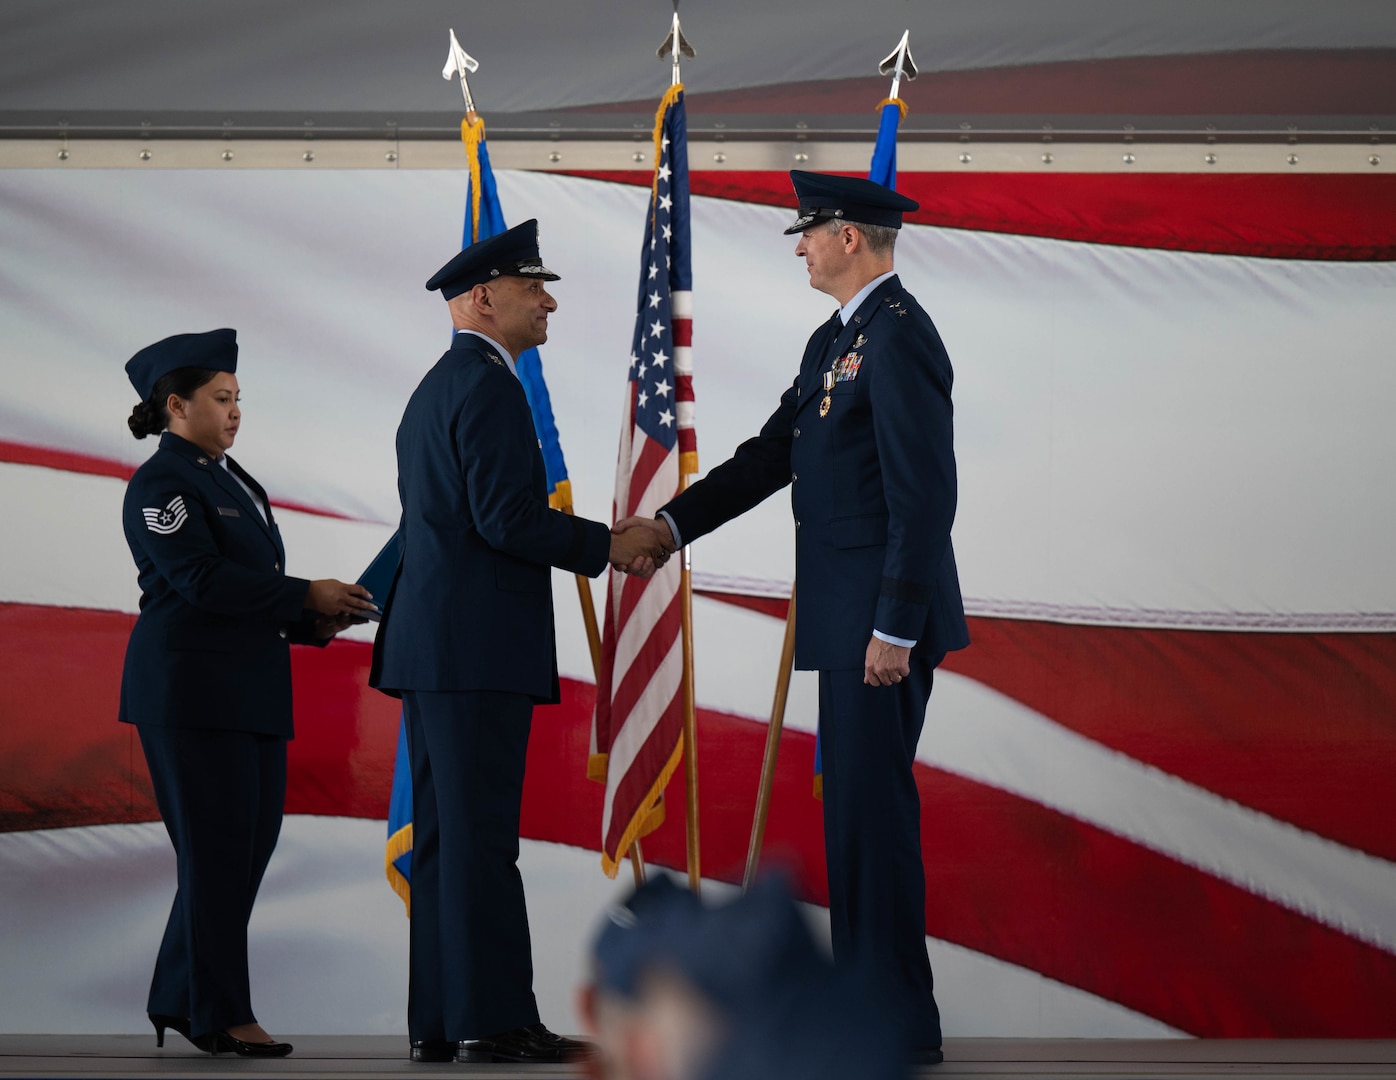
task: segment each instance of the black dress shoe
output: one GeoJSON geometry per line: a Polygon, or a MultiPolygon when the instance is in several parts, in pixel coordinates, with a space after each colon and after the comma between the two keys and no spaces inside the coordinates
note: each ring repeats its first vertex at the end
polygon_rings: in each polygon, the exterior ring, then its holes
{"type": "Polygon", "coordinates": [[[596,1047],[592,1044],[556,1035],[538,1023],[530,1026],[516,1029],[483,1039],[460,1042],[455,1059],[459,1062],[558,1063],[580,1061],[596,1056],[596,1047]]]}
{"type": "Polygon", "coordinates": [[[943,1051],[939,1048],[914,1050],[911,1056],[911,1064],[915,1066],[929,1066],[941,1064],[944,1060],[943,1051]]]}
{"type": "Polygon", "coordinates": [[[210,1034],[190,1039],[198,1048],[214,1055],[221,1053],[232,1053],[244,1057],[283,1057],[289,1055],[293,1049],[292,1044],[281,1042],[246,1042],[230,1035],[226,1032],[215,1032],[210,1034]]]}
{"type": "Polygon", "coordinates": [[[165,1029],[172,1029],[188,1040],[191,1038],[190,1022],[187,1018],[151,1013],[147,1015],[157,1033],[157,1047],[163,1047],[165,1029]]]}
{"type": "Polygon", "coordinates": [[[411,1040],[410,1045],[410,1060],[414,1062],[431,1063],[453,1062],[458,1047],[456,1042],[444,1040],[411,1040]]]}

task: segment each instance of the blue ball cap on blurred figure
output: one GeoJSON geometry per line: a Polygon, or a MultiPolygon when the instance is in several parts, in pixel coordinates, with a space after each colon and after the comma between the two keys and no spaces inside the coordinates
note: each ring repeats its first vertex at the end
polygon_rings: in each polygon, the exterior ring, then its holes
{"type": "Polygon", "coordinates": [[[504,232],[479,241],[462,250],[429,279],[425,286],[428,291],[440,291],[444,299],[449,300],[472,289],[475,285],[488,282],[507,275],[535,278],[548,281],[558,280],[560,276],[542,265],[539,249],[537,219],[530,219],[504,232]]]}
{"type": "Polygon", "coordinates": [[[143,401],[149,400],[158,379],[179,368],[198,368],[232,373],[236,371],[238,351],[235,330],[224,328],[202,333],[187,333],[170,336],[140,350],[126,363],[125,370],[132,385],[143,401]]]}
{"type": "Polygon", "coordinates": [[[838,972],[817,942],[787,883],[778,876],[763,878],[737,899],[706,912],[693,933],[679,940],[678,969],[726,1015],[729,1026],[721,1045],[701,1074],[709,1080],[843,1080],[856,1075],[861,1080],[901,1080],[909,1074],[900,1026],[857,972],[838,972]]]}
{"type": "Polygon", "coordinates": [[[789,984],[812,985],[832,977],[833,965],[814,940],[804,916],[785,881],[776,875],[759,879],[748,892],[723,905],[705,911],[703,917],[673,943],[675,966],[697,989],[729,1015],[739,1015],[789,984]]]}
{"type": "Polygon", "coordinates": [[[797,979],[786,980],[734,1019],[728,1034],[700,1074],[701,1080],[848,1080],[906,1080],[912,1073],[903,1029],[856,978],[841,972],[831,978],[806,984],[797,979]]]}
{"type": "Polygon", "coordinates": [[[903,214],[919,209],[919,203],[877,183],[860,177],[849,177],[792,170],[790,174],[799,203],[799,218],[783,234],[790,235],[801,232],[817,222],[834,219],[901,229],[903,214]]]}
{"type": "Polygon", "coordinates": [[[623,902],[608,909],[592,947],[594,982],[599,989],[634,1000],[637,996],[643,975],[656,966],[672,963],[676,942],[690,938],[704,909],[691,891],[678,885],[667,874],[655,873],[623,902]]]}

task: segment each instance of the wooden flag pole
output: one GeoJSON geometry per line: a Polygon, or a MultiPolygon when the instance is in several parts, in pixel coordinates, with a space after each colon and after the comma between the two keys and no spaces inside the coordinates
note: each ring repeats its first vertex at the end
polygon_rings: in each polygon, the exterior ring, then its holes
{"type": "MultiPolygon", "coordinates": [[[[602,650],[601,636],[594,608],[594,601],[589,578],[581,574],[575,574],[576,581],[595,682],[599,687],[602,650]]],[[[638,839],[630,847],[628,854],[632,867],[635,884],[637,888],[645,883],[646,872],[638,839]]],[[[560,509],[570,516],[575,515],[570,500],[560,509]]]]}
{"type": "MultiPolygon", "coordinates": [[[[577,574],[575,576],[593,670],[594,678],[599,685],[602,646],[589,579],[585,575],[577,574]]],[[[571,514],[570,507],[566,512],[571,514]]]]}
{"type": "MultiPolygon", "coordinates": [[[[701,894],[700,846],[698,810],[698,779],[696,733],[696,697],[694,679],[693,618],[690,548],[686,547],[681,551],[681,609],[684,717],[683,726],[686,796],[686,816],[687,866],[690,889],[696,896],[701,894]]],[[[680,476],[679,493],[688,487],[687,474],[680,476]]]]}
{"type": "Polygon", "coordinates": [[[792,673],[795,641],[795,593],[792,589],[775,692],[758,789],[758,794],[743,881],[743,892],[749,890],[755,879],[759,863],[771,798],[779,745],[792,673]]]}

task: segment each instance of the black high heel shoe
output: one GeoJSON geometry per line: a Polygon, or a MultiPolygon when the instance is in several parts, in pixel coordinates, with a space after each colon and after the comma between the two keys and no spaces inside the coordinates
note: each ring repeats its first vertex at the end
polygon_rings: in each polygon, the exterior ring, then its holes
{"type": "Polygon", "coordinates": [[[192,1043],[202,1050],[213,1055],[230,1052],[242,1057],[283,1057],[289,1055],[293,1049],[292,1044],[282,1042],[252,1043],[238,1039],[225,1032],[217,1032],[191,1039],[192,1043]]]}
{"type": "Polygon", "coordinates": [[[192,1042],[190,1022],[187,1018],[171,1016],[160,1014],[147,1014],[157,1033],[157,1047],[164,1047],[164,1033],[167,1028],[175,1031],[186,1039],[192,1042]]]}

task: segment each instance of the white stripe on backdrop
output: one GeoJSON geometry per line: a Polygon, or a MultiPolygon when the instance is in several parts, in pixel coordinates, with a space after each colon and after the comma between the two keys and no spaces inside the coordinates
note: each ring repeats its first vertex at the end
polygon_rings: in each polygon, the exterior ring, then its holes
{"type": "MultiPolygon", "coordinates": [[[[955,362],[961,504],[955,535],[966,593],[990,604],[1163,612],[1148,620],[1185,624],[1199,613],[1319,616],[1396,612],[1384,543],[1396,524],[1396,495],[1387,479],[1396,378],[1386,363],[1396,331],[1396,267],[1185,255],[912,227],[898,245],[903,278],[937,320],[955,362]]],[[[120,366],[136,349],[165,334],[232,324],[240,331],[245,422],[236,455],[276,496],[377,520],[371,526],[282,513],[292,570],[350,576],[387,534],[397,513],[392,438],[405,397],[447,343],[445,311],[421,283],[456,248],[465,180],[450,173],[123,172],[6,173],[0,180],[0,324],[6,328],[0,438],[138,463],[153,446],[131,440],[123,423],[133,397],[120,366]]],[[[537,213],[560,304],[543,357],[580,514],[608,518],[646,190],[540,174],[500,173],[501,197],[512,222],[537,213]]],[[[695,373],[701,460],[710,468],[760,425],[791,378],[806,334],[833,306],[807,287],[780,209],[694,199],[695,373]]],[[[109,891],[124,872],[76,831],[0,837],[6,946],[4,1017],[63,1015],[87,1031],[138,1027],[146,961],[112,953],[40,976],[29,942],[128,940],[166,880],[109,891]],[[104,882],[89,905],[55,905],[75,876],[104,882]],[[72,857],[33,861],[34,843],[72,857]]],[[[1124,828],[1134,840],[1215,870],[1210,829],[1273,840],[1277,824],[1116,759],[1020,709],[985,734],[991,694],[946,678],[946,715],[928,760],[1119,830],[1115,812],[1016,773],[1010,749],[1027,740],[1063,767],[1104,777],[1119,795],[1145,783],[1163,816],[1185,810],[1199,824],[1192,835],[1124,828]]],[[[133,610],[135,577],[119,534],[120,481],[0,465],[4,550],[0,600],[133,610]]],[[[960,1034],[1153,1034],[1158,1026],[1009,966],[943,948],[935,954],[960,1034]]],[[[1289,833],[1236,872],[1255,888],[1371,939],[1389,940],[1390,921],[1364,862],[1331,897],[1313,899],[1312,871],[1356,854],[1289,833]]],[[[698,641],[700,703],[755,716],[766,710],[779,626],[759,615],[707,606],[698,641]]],[[[697,547],[699,570],[788,581],[791,561],[787,503],[780,497],[697,547]]],[[[357,822],[332,837],[311,819],[295,819],[279,857],[365,857],[372,869],[329,886],[336,913],[379,884],[378,823],[357,822]]],[[[365,1030],[384,1022],[378,1005],[354,1004],[343,1014],[287,1001],[277,1021],[297,1030],[365,1030]]],[[[304,890],[272,874],[264,909],[303,934],[304,890]]],[[[534,911],[541,953],[575,956],[584,930],[534,911]]],[[[570,852],[576,861],[535,904],[602,882],[592,853],[570,852]]],[[[559,616],[563,673],[591,677],[577,619],[559,616]]],[[[158,827],[100,832],[119,854],[127,840],[162,851],[158,827]]],[[[398,962],[363,955],[363,977],[391,982],[398,962]]],[[[548,993],[569,994],[575,967],[543,971],[548,993]]],[[[806,685],[798,683],[791,716],[813,716],[806,685]]],[[[345,937],[374,934],[377,916],[366,914],[345,937]]]]}
{"type": "MultiPolygon", "coordinates": [[[[986,601],[1192,612],[1396,612],[1396,578],[1378,571],[1396,521],[1396,489],[1383,475],[1395,452],[1396,373],[1386,361],[1396,340],[1396,265],[1295,262],[1149,251],[911,227],[898,245],[902,277],[938,322],[956,368],[957,439],[962,495],[955,535],[966,594],[986,601]]],[[[120,367],[134,350],[167,333],[232,324],[240,333],[246,420],[237,456],[277,494],[391,523],[396,517],[392,440],[402,403],[447,339],[445,311],[421,283],[456,247],[464,178],[440,173],[9,172],[0,204],[0,304],[10,371],[0,395],[0,436],[139,462],[151,447],[129,439],[122,422],[133,398],[120,367]]],[[[542,353],[581,514],[608,517],[645,190],[550,175],[503,172],[499,189],[510,220],[539,215],[543,249],[563,274],[551,340],[542,353]]],[[[804,337],[833,304],[807,287],[780,209],[694,199],[695,373],[701,460],[710,468],[761,423],[793,375],[804,337]]],[[[705,541],[696,558],[704,571],[789,580],[790,544],[783,496],[705,541]]]]}
{"type": "MultiPolygon", "coordinates": [[[[0,1032],[151,1033],[143,1012],[153,959],[174,890],[174,859],[160,823],[0,834],[0,1032]]],[[[382,822],[295,816],[287,819],[253,916],[250,944],[254,1002],[262,1022],[278,1033],[406,1033],[407,925],[400,902],[382,879],[382,822]]],[[[1163,1024],[1021,968],[931,938],[929,945],[940,984],[957,988],[942,1007],[947,1027],[958,1035],[1156,1037],[1177,1034],[1163,1024]]],[[[575,991],[585,973],[585,950],[605,910],[625,888],[600,874],[594,852],[524,840],[521,859],[534,939],[535,989],[544,1020],[556,1031],[580,1031],[573,1009],[575,991]]],[[[720,901],[732,887],[705,881],[705,896],[720,901]]],[[[178,1041],[166,1054],[195,1053],[178,1041]]],[[[810,916],[827,924],[827,912],[809,908],[810,916]]]]}

